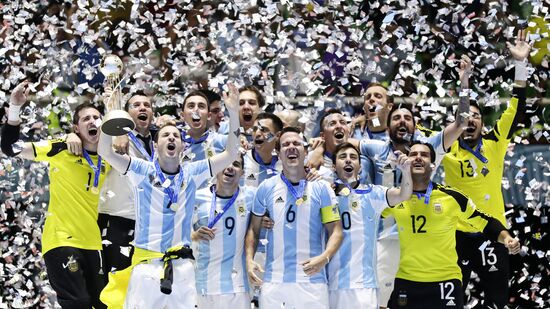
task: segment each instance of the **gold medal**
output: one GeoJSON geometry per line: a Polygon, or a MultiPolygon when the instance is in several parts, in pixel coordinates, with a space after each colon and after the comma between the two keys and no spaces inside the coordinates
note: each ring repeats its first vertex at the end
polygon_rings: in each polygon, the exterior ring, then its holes
{"type": "Polygon", "coordinates": [[[92,194],[93,194],[97,195],[99,192],[99,191],[98,187],[92,186],[91,190],[92,194]]]}
{"type": "Polygon", "coordinates": [[[304,202],[304,199],[302,198],[300,198],[296,200],[295,204],[299,206],[304,202]]]}
{"type": "Polygon", "coordinates": [[[170,205],[170,209],[175,212],[177,212],[178,208],[179,210],[179,205],[176,203],[171,203],[170,205]]]}
{"type": "Polygon", "coordinates": [[[344,196],[348,196],[351,192],[349,188],[347,187],[345,187],[340,190],[340,195],[344,196]]]}

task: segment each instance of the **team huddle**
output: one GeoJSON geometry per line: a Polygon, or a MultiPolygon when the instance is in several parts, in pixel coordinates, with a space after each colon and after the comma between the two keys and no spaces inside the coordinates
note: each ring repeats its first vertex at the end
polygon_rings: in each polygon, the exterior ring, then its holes
{"type": "MultiPolygon", "coordinates": [[[[72,118],[74,131],[65,138],[20,144],[20,111],[29,94],[28,82],[22,82],[11,93],[7,124],[2,128],[1,147],[3,154],[50,163],[50,201],[42,238],[42,252],[51,285],[62,308],[250,308],[253,299],[260,308],[461,308],[472,271],[477,273],[484,291],[484,307],[503,308],[508,302],[509,254],[518,254],[521,244],[507,230],[501,186],[505,153],[514,131],[525,115],[526,60],[530,49],[521,30],[515,43],[508,46],[515,61],[514,97],[491,131],[483,133],[482,108],[470,99],[468,80],[472,69],[471,60],[464,56],[460,62],[460,99],[452,121],[440,133],[418,126],[411,106],[394,104],[384,85],[373,83],[364,91],[364,114],[354,125],[342,110],[328,109],[321,118],[319,137],[306,136],[298,111],[262,112],[265,102],[257,87],[227,85],[223,101],[229,119],[224,121],[221,98],[210,92],[192,91],[185,97],[179,119],[162,116],[154,120],[152,98],[141,91],[128,94],[125,106],[136,128],[116,138],[101,131],[101,113],[93,103],[83,103],[76,108],[72,118]],[[440,164],[444,168],[445,186],[431,180],[440,164]]],[[[112,89],[105,88],[105,101],[112,99],[112,89]]]]}

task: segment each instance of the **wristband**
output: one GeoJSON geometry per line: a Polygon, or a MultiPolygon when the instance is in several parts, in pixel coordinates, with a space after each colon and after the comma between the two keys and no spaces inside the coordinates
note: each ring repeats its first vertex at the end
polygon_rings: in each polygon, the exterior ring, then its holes
{"type": "Polygon", "coordinates": [[[526,81],[527,79],[527,66],[525,61],[516,60],[515,63],[515,81],[526,81]]]}
{"type": "Polygon", "coordinates": [[[20,120],[19,116],[21,108],[21,106],[13,105],[11,103],[8,109],[8,121],[15,122],[19,122],[20,120]]]}

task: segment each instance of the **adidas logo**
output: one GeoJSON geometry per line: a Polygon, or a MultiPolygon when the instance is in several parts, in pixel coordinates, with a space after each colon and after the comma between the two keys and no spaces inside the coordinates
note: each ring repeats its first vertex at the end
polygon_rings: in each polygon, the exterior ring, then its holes
{"type": "Polygon", "coordinates": [[[397,209],[404,209],[404,207],[403,203],[400,203],[397,207],[397,209]]]}
{"type": "Polygon", "coordinates": [[[456,304],[452,299],[450,300],[446,303],[446,306],[456,306],[456,304]]]}
{"type": "Polygon", "coordinates": [[[284,203],[284,201],[282,197],[280,196],[276,199],[275,203],[284,203]]]}
{"type": "Polygon", "coordinates": [[[493,272],[498,271],[498,267],[497,269],[493,264],[489,270],[489,272],[493,272]]]}
{"type": "Polygon", "coordinates": [[[182,160],[185,161],[189,161],[192,159],[187,155],[185,155],[182,160]]]}
{"type": "Polygon", "coordinates": [[[83,163],[82,159],[79,159],[74,162],[77,164],[83,165],[83,163]]]}
{"type": "Polygon", "coordinates": [[[256,180],[256,176],[255,178],[254,174],[250,174],[247,178],[247,180],[256,180]]]}

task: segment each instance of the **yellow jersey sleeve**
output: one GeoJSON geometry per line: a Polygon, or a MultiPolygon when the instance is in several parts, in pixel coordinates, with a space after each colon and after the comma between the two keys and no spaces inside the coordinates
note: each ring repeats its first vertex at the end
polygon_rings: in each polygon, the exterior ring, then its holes
{"type": "Polygon", "coordinates": [[[49,162],[58,154],[63,151],[67,149],[67,144],[63,140],[57,139],[55,140],[44,140],[37,142],[32,143],[33,148],[36,161],[45,161],[49,162]]]}

